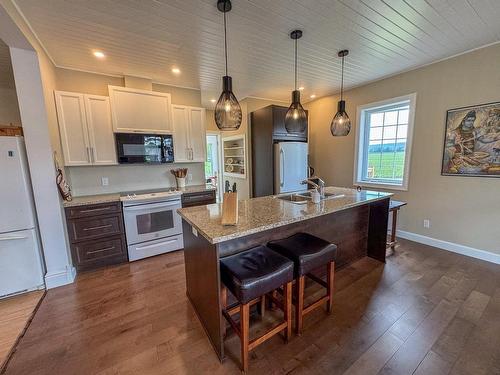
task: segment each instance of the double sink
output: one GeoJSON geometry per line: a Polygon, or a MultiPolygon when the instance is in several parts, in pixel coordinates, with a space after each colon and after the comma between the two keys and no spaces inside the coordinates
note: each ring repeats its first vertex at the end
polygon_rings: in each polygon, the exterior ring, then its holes
{"type": "MultiPolygon", "coordinates": [[[[297,204],[306,204],[311,201],[312,201],[311,192],[307,191],[308,192],[294,193],[282,195],[277,196],[276,198],[297,204]]],[[[325,195],[320,198],[322,200],[326,200],[335,198],[339,198],[344,196],[344,194],[337,194],[325,192],[324,194],[325,195]]]]}

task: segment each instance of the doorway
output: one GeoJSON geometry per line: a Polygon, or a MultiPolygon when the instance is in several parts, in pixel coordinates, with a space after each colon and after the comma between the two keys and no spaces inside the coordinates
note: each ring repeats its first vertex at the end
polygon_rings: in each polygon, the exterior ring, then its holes
{"type": "Polygon", "coordinates": [[[221,177],[222,177],[220,168],[222,164],[221,160],[220,139],[220,134],[217,132],[207,132],[206,139],[206,147],[207,155],[205,165],[205,176],[207,183],[211,183],[216,186],[217,192],[216,194],[217,202],[220,202],[222,197],[221,181],[221,177]]]}

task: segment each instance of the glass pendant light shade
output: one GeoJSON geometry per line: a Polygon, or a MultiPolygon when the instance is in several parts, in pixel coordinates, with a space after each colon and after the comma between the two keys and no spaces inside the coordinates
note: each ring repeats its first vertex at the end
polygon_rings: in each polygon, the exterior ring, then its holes
{"type": "Polygon", "coordinates": [[[347,136],[351,129],[351,122],[348,115],[345,110],[345,102],[346,101],[342,100],[338,102],[338,110],[332,121],[330,126],[331,134],[334,136],[347,136]]]}
{"type": "Polygon", "coordinates": [[[300,102],[300,91],[295,89],[292,93],[292,102],[285,116],[285,127],[288,133],[302,133],[306,130],[307,124],[307,115],[300,102]]]}
{"type": "Polygon", "coordinates": [[[348,55],[349,51],[347,50],[343,50],[338,53],[338,56],[342,58],[342,71],[341,86],[340,99],[341,99],[338,103],[338,108],[337,112],[331,122],[330,129],[332,136],[346,136],[350,133],[351,127],[351,122],[347,113],[345,109],[345,102],[343,99],[343,87],[344,65],[344,57],[348,55]]]}
{"type": "Polygon", "coordinates": [[[224,27],[224,41],[225,63],[225,76],[222,77],[222,92],[215,107],[214,115],[216,124],[219,129],[223,131],[227,131],[236,130],[240,127],[242,119],[242,113],[240,105],[233,92],[232,91],[232,77],[228,75],[228,65],[227,40],[226,13],[232,9],[232,5],[230,0],[217,0],[217,6],[218,10],[223,13],[224,27]]]}
{"type": "Polygon", "coordinates": [[[215,108],[215,121],[219,129],[224,130],[236,130],[240,127],[242,119],[242,111],[239,103],[232,91],[232,78],[229,76],[223,76],[223,89],[215,108]]]}

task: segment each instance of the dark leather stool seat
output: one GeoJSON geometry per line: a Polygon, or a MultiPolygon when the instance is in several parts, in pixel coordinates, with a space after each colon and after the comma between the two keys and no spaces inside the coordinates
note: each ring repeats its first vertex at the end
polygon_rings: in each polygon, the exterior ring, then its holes
{"type": "Polygon", "coordinates": [[[305,275],[315,269],[335,260],[337,246],[322,239],[307,233],[298,233],[287,238],[270,242],[268,243],[268,247],[294,261],[295,267],[295,277],[305,275]]]}
{"type": "Polygon", "coordinates": [[[248,369],[249,357],[249,352],[273,336],[283,331],[286,343],[291,336],[292,324],[291,320],[292,298],[292,283],[294,276],[294,265],[291,260],[265,246],[258,246],[240,253],[222,258],[220,262],[221,278],[223,283],[221,293],[222,314],[226,319],[240,338],[241,350],[241,368],[245,373],[248,369]],[[260,301],[261,314],[264,315],[266,295],[283,286],[283,299],[279,301],[270,296],[283,310],[283,321],[259,337],[251,340],[249,336],[250,306],[260,301]],[[239,300],[237,305],[233,307],[227,307],[227,289],[239,300]],[[239,312],[240,322],[236,324],[231,315],[239,312]]]}
{"type": "Polygon", "coordinates": [[[297,233],[287,238],[269,242],[268,247],[285,256],[294,262],[294,273],[296,281],[295,291],[296,327],[297,334],[301,334],[303,323],[303,317],[310,312],[326,303],[328,313],[331,313],[333,304],[334,282],[334,266],[337,246],[322,239],[307,233],[297,233]],[[326,295],[320,298],[306,307],[304,305],[305,278],[306,276],[322,286],[326,289],[326,295]],[[326,266],[326,282],[310,272],[322,266],[326,266]]]}
{"type": "Polygon", "coordinates": [[[225,285],[239,301],[243,304],[272,291],[293,280],[293,263],[286,257],[277,253],[265,246],[259,246],[237,254],[223,258],[220,261],[222,280],[225,285]]]}

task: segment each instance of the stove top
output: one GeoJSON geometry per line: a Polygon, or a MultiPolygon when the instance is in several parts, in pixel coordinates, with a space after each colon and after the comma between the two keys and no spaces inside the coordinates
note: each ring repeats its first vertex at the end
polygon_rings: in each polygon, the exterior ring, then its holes
{"type": "Polygon", "coordinates": [[[139,190],[121,193],[120,198],[121,201],[148,201],[168,197],[180,197],[183,193],[175,188],[166,187],[168,188],[153,189],[143,190],[139,190]]]}

